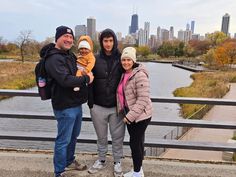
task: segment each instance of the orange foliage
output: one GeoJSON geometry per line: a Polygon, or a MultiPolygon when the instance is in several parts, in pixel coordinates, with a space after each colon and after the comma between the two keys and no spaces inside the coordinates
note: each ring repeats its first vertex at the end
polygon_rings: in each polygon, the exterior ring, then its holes
{"type": "Polygon", "coordinates": [[[231,64],[236,63],[236,41],[230,40],[228,41],[226,41],[216,48],[214,53],[214,57],[216,61],[220,66],[224,66],[226,64],[231,64]]]}

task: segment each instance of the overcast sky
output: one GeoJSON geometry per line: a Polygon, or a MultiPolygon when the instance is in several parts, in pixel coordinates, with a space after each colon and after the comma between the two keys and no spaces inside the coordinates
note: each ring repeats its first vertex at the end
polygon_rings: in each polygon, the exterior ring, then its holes
{"type": "Polygon", "coordinates": [[[54,36],[55,28],[60,25],[66,25],[74,29],[75,26],[79,24],[87,24],[86,19],[91,16],[96,18],[97,31],[100,31],[106,28],[111,28],[116,32],[121,32],[124,37],[128,32],[128,28],[131,22],[131,15],[135,12],[137,12],[139,19],[139,28],[143,28],[145,20],[150,22],[150,34],[156,34],[156,28],[159,27],[169,29],[170,26],[174,26],[175,36],[177,35],[177,31],[181,29],[185,29],[188,22],[195,21],[195,33],[199,33],[203,35],[207,32],[213,32],[221,29],[221,25],[222,17],[225,13],[229,13],[230,17],[230,27],[229,32],[233,35],[236,31],[236,0],[92,0],[10,0],[0,0],[0,36],[9,41],[14,41],[18,36],[21,31],[28,30],[32,30],[33,34],[33,38],[39,41],[43,41],[47,37],[54,36]]]}

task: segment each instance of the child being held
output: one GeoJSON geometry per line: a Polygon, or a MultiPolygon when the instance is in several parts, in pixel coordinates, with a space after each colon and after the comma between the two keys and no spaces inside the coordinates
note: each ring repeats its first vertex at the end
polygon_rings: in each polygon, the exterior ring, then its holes
{"type": "MultiPolygon", "coordinates": [[[[93,68],[95,64],[95,58],[92,52],[93,50],[93,43],[90,37],[84,35],[80,37],[78,41],[78,45],[79,55],[77,57],[77,67],[78,69],[76,75],[77,76],[85,75],[90,72],[93,68]]],[[[75,87],[74,90],[75,91],[79,91],[80,89],[79,87],[75,87]]]]}

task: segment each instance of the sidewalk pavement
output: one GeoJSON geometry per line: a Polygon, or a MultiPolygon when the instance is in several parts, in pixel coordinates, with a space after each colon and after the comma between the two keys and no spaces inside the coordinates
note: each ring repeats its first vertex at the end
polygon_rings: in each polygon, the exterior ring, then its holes
{"type": "MultiPolygon", "coordinates": [[[[200,141],[205,142],[203,141],[212,142],[221,142],[225,143],[230,139],[233,137],[233,131],[235,130],[214,129],[200,128],[192,128],[179,140],[188,141],[200,141]]],[[[222,152],[218,151],[210,151],[196,150],[174,149],[169,149],[160,157],[165,158],[187,159],[192,160],[203,160],[210,161],[208,160],[218,161],[222,161],[222,152]]],[[[219,105],[215,106],[205,115],[203,119],[206,120],[224,122],[235,122],[236,124],[236,107],[234,106],[217,106],[219,105]]],[[[236,100],[236,84],[234,83],[235,84],[231,84],[230,91],[222,98],[225,99],[236,100]]]]}
{"type": "MultiPolygon", "coordinates": [[[[203,162],[174,160],[146,157],[144,161],[143,166],[145,177],[207,177],[236,177],[236,163],[223,163],[203,162]]],[[[37,152],[12,151],[0,150],[0,177],[53,177],[53,156],[52,152],[43,151],[37,152]]],[[[90,174],[86,171],[70,171],[66,173],[70,177],[113,177],[113,165],[112,158],[109,154],[108,159],[108,167],[102,171],[96,174],[90,174]]],[[[89,153],[77,153],[77,159],[81,162],[85,163],[90,167],[96,159],[98,155],[89,153]]],[[[132,167],[132,162],[130,157],[125,157],[122,162],[124,172],[129,171],[132,167]]]]}

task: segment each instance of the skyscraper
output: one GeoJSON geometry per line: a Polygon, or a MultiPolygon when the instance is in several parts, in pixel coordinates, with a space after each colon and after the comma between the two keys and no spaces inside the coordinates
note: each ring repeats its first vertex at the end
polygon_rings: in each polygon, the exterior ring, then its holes
{"type": "Polygon", "coordinates": [[[178,33],[178,38],[180,41],[184,41],[184,39],[185,31],[181,30],[179,30],[178,33]]]}
{"type": "Polygon", "coordinates": [[[162,43],[161,38],[161,29],[159,25],[157,28],[157,43],[160,44],[162,43]]]}
{"type": "Polygon", "coordinates": [[[144,42],[147,47],[149,39],[150,27],[150,22],[145,22],[144,25],[144,42]]]}
{"type": "Polygon", "coordinates": [[[192,31],[191,30],[188,30],[184,31],[184,42],[186,43],[190,40],[192,39],[192,31]]]}
{"type": "Polygon", "coordinates": [[[224,34],[229,35],[229,27],[230,17],[228,13],[227,13],[222,17],[222,21],[221,32],[226,33],[224,34]]]}
{"type": "Polygon", "coordinates": [[[130,34],[135,33],[136,33],[136,32],[138,29],[138,15],[137,14],[133,14],[131,20],[130,33],[130,34]]]}
{"type": "Polygon", "coordinates": [[[96,19],[92,17],[88,17],[90,18],[87,18],[87,35],[91,37],[91,39],[95,41],[96,39],[96,19]]]}
{"type": "Polygon", "coordinates": [[[150,38],[150,47],[152,48],[156,48],[157,46],[157,44],[156,35],[151,35],[150,38]]]}
{"type": "Polygon", "coordinates": [[[169,40],[170,34],[169,30],[165,29],[161,29],[161,32],[162,42],[167,41],[169,40]]]}
{"type": "Polygon", "coordinates": [[[192,34],[194,34],[195,22],[196,21],[191,21],[191,28],[192,34]]]}
{"type": "Polygon", "coordinates": [[[77,39],[82,35],[86,35],[87,31],[87,29],[85,25],[76,25],[75,28],[75,38],[77,39]]]}
{"type": "Polygon", "coordinates": [[[190,30],[190,24],[188,22],[186,25],[186,30],[190,30]]]}
{"type": "Polygon", "coordinates": [[[169,32],[169,40],[173,40],[174,38],[174,28],[175,27],[171,26],[169,32]]]}
{"type": "Polygon", "coordinates": [[[138,32],[138,46],[144,46],[145,44],[144,31],[141,27],[138,32]]]}
{"type": "Polygon", "coordinates": [[[122,41],[122,33],[121,32],[117,32],[116,34],[117,38],[118,41],[122,41]]]}

